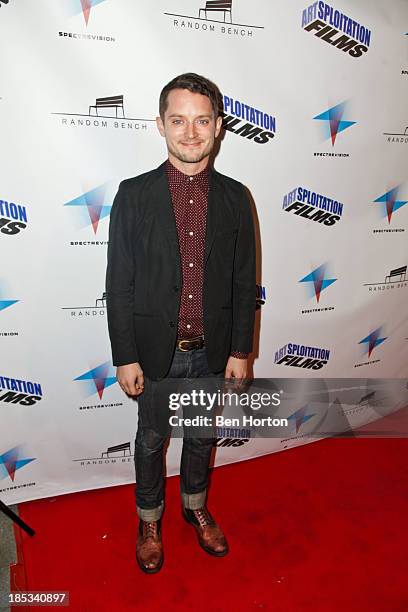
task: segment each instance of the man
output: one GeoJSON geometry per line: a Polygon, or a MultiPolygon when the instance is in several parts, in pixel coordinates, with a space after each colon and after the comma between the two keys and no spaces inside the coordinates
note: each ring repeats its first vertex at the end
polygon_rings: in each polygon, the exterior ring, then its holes
{"type": "MultiPolygon", "coordinates": [[[[121,183],[111,213],[106,285],[109,333],[118,382],[125,393],[138,398],[139,416],[135,453],[137,511],[140,520],[137,547],[137,562],[145,573],[158,572],[163,562],[161,519],[164,503],[163,445],[166,438],[158,425],[163,409],[154,399],[163,382],[171,378],[220,377],[242,379],[247,375],[247,358],[252,349],[256,291],[254,232],[250,204],[242,184],[217,172],[209,166],[209,159],[222,125],[220,92],[210,80],[192,73],[178,76],[165,86],[160,95],[160,115],[157,119],[158,130],[167,142],[168,160],[156,169],[121,183]]],[[[180,469],[183,517],[195,528],[200,546],[210,554],[221,557],[229,551],[225,536],[206,506],[208,471],[213,444],[212,438],[184,437],[180,469]]]]}

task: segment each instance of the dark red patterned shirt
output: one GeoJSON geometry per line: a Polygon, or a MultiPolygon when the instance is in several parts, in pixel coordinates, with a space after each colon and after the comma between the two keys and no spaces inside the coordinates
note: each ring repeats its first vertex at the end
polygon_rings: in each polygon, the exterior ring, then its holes
{"type": "MultiPolygon", "coordinates": [[[[173,166],[167,159],[166,170],[173,206],[178,234],[183,280],[178,325],[178,338],[192,338],[203,334],[203,313],[202,296],[204,273],[204,261],[205,239],[209,183],[209,176],[208,167],[196,175],[190,176],[186,175],[173,166]]],[[[247,353],[231,352],[232,356],[243,359],[247,358],[247,353]]]]}

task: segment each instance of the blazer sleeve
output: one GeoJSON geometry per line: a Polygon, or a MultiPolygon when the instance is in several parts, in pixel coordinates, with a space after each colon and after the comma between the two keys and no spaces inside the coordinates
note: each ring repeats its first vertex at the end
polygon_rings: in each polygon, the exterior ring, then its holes
{"type": "Polygon", "coordinates": [[[138,362],[139,358],[135,340],[133,309],[134,277],[134,260],[132,246],[133,213],[129,191],[122,181],[115,197],[110,216],[109,235],[106,278],[106,291],[108,327],[112,351],[113,365],[118,366],[138,362]]]}
{"type": "Polygon", "coordinates": [[[235,251],[233,277],[233,318],[231,347],[234,352],[250,353],[252,351],[256,301],[256,258],[255,235],[251,206],[244,187],[242,184],[242,193],[240,201],[240,219],[235,251]]]}

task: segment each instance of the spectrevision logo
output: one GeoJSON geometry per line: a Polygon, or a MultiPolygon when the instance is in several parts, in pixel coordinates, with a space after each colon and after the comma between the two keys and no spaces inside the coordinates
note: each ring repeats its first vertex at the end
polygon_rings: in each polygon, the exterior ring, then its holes
{"type": "Polygon", "coordinates": [[[19,404],[25,406],[32,406],[43,399],[43,395],[42,388],[40,383],[28,381],[0,375],[0,402],[19,404]]]}
{"type": "Polygon", "coordinates": [[[323,1],[317,1],[303,9],[301,17],[301,26],[305,31],[309,32],[342,52],[347,53],[352,57],[357,58],[361,56],[368,51],[371,41],[371,30],[346,15],[323,1]]]}
{"type": "Polygon", "coordinates": [[[328,363],[330,356],[330,350],[322,348],[308,346],[302,344],[288,343],[275,352],[274,361],[275,365],[282,365],[317,370],[321,369],[328,363]]]}
{"type": "MultiPolygon", "coordinates": [[[[95,396],[97,394],[101,402],[106,389],[117,383],[117,380],[110,360],[103,363],[76,377],[74,381],[80,383],[82,395],[86,398],[95,396]]],[[[112,402],[110,403],[101,403],[89,405],[80,405],[78,409],[86,411],[101,408],[124,406],[122,402],[112,402]]]]}
{"type": "MultiPolygon", "coordinates": [[[[96,235],[100,226],[101,220],[109,216],[111,211],[113,198],[111,196],[111,187],[110,183],[104,183],[84,193],[65,203],[64,206],[71,207],[75,213],[75,221],[78,229],[84,229],[92,226],[93,232],[96,235]]],[[[70,246],[107,246],[108,240],[82,240],[80,241],[70,241],[70,246]]]]}
{"type": "MultiPolygon", "coordinates": [[[[338,280],[335,278],[329,278],[328,265],[327,263],[321,265],[299,280],[299,282],[304,284],[308,299],[315,298],[318,306],[320,302],[321,293],[335,282],[338,280]]],[[[336,308],[333,306],[322,306],[321,303],[319,307],[302,309],[302,314],[308,314],[314,312],[323,312],[332,311],[336,308]]]]}
{"type": "MultiPolygon", "coordinates": [[[[374,350],[384,342],[388,338],[383,335],[383,326],[381,326],[376,329],[370,332],[366,337],[359,341],[358,345],[363,345],[363,355],[367,355],[369,360],[374,350]]],[[[366,365],[371,365],[380,361],[380,359],[373,360],[361,363],[355,364],[354,367],[360,367],[366,365]]]]}
{"type": "MultiPolygon", "coordinates": [[[[106,0],[65,0],[65,13],[69,18],[78,16],[78,15],[82,14],[86,29],[89,23],[92,9],[106,0]]],[[[59,36],[65,39],[78,40],[100,41],[111,42],[115,42],[115,38],[111,36],[81,32],[71,32],[59,31],[59,36]]]]}
{"type": "Polygon", "coordinates": [[[276,130],[276,118],[272,115],[251,106],[243,102],[223,94],[223,128],[228,131],[259,144],[265,144],[275,137],[276,130]]]}
{"type": "Polygon", "coordinates": [[[26,228],[28,224],[27,213],[26,206],[5,200],[0,200],[0,233],[5,235],[12,236],[16,235],[26,228]]]}
{"type": "Polygon", "coordinates": [[[343,203],[328,196],[323,195],[303,187],[296,187],[283,196],[283,200],[282,209],[287,212],[291,213],[305,219],[323,224],[325,226],[332,226],[338,222],[341,218],[343,213],[343,203]]]}
{"type": "Polygon", "coordinates": [[[394,213],[402,208],[408,201],[399,198],[399,193],[401,186],[397,186],[383,194],[374,200],[374,203],[381,203],[380,212],[381,218],[388,218],[388,224],[391,224],[392,217],[394,213]]]}
{"type": "Polygon", "coordinates": [[[0,480],[9,477],[14,483],[15,477],[15,472],[27,465],[33,461],[35,461],[35,458],[24,457],[23,452],[20,446],[15,447],[10,449],[0,455],[0,480]]]}

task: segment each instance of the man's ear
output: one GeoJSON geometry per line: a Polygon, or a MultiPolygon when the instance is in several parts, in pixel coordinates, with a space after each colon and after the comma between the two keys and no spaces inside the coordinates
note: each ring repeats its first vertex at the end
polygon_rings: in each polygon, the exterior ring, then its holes
{"type": "Polygon", "coordinates": [[[166,136],[165,135],[165,133],[164,124],[162,118],[159,116],[157,117],[156,118],[156,124],[159,131],[162,137],[166,136]]]}
{"type": "Polygon", "coordinates": [[[215,137],[218,137],[219,134],[222,126],[222,122],[223,118],[220,116],[218,116],[215,123],[215,137]]]}

